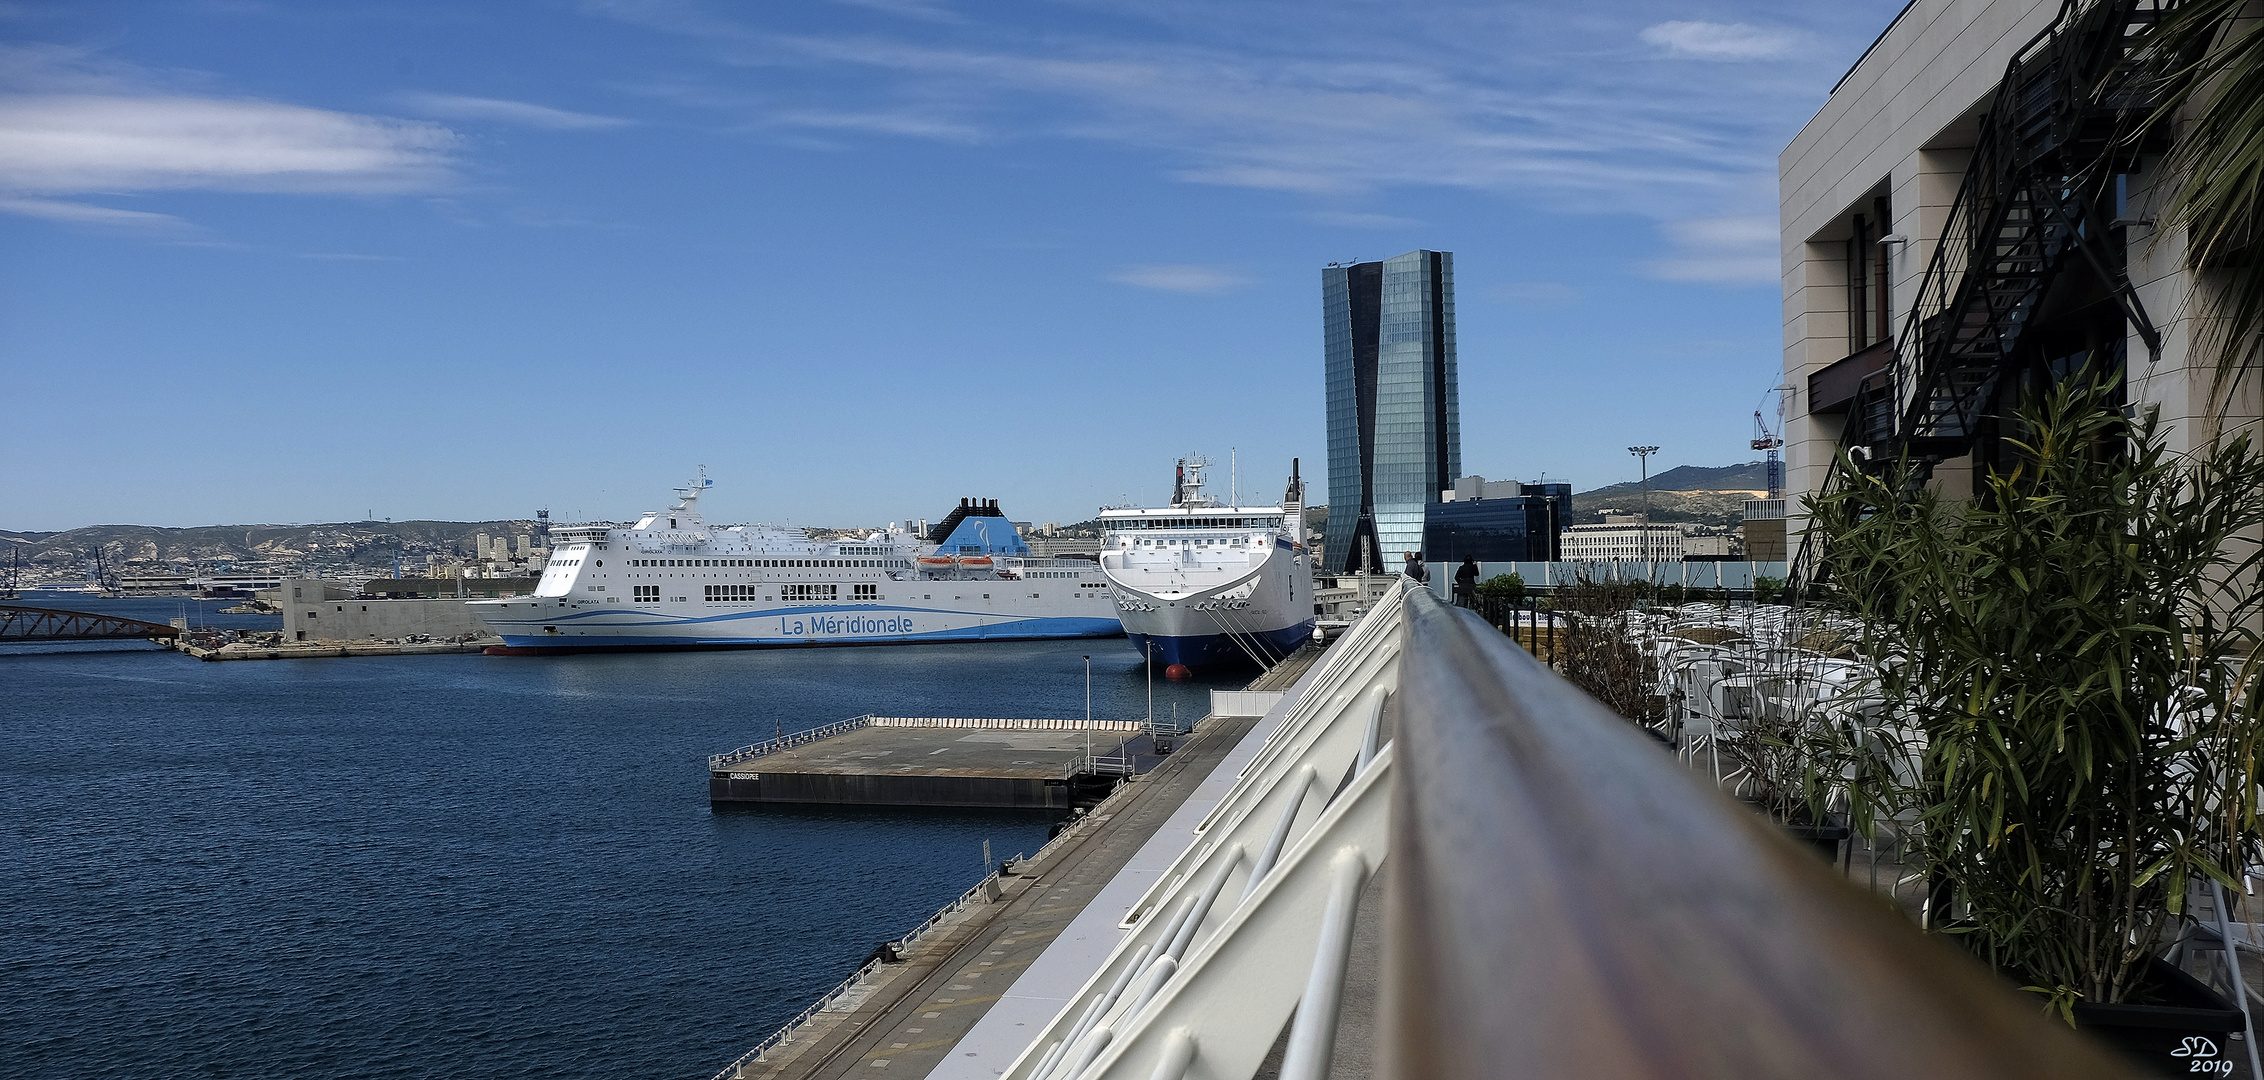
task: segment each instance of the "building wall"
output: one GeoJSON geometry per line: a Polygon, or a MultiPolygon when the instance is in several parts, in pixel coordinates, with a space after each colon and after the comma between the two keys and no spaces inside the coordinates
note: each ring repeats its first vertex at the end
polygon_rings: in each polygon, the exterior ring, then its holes
{"type": "Polygon", "coordinates": [[[1911,243],[1889,246],[1890,331],[1898,335],[1961,181],[1979,112],[1989,101],[2013,52],[2051,22],[2060,0],[1919,0],[1905,10],[1780,156],[1786,405],[1785,453],[1788,489],[1795,497],[1820,489],[1843,426],[1836,416],[1810,416],[1805,402],[1808,376],[1849,354],[1850,318],[1844,243],[1850,217],[1883,191],[1891,203],[1890,231],[1911,238],[1911,243]]]}
{"type": "Polygon", "coordinates": [[[465,601],[452,599],[409,599],[401,600],[336,600],[288,603],[284,608],[284,640],[329,640],[344,641],[403,637],[420,633],[440,638],[485,631],[485,627],[465,601]]]}
{"type": "MultiPolygon", "coordinates": [[[[1848,354],[1850,315],[1844,249],[1850,218],[1883,192],[1892,204],[1890,230],[1911,242],[1889,246],[1891,331],[1899,336],[1962,181],[1981,114],[1989,105],[2012,55],[2053,21],[2060,0],[1917,0],[1899,17],[1780,156],[1787,482],[1794,508],[1788,531],[1796,548],[1799,531],[1798,497],[1821,488],[1843,427],[1838,417],[1808,413],[1807,377],[1848,354]]],[[[2193,340],[2211,285],[2184,271],[2182,238],[2132,227],[2126,270],[2163,341],[2159,356],[2152,356],[2134,329],[2127,340],[2129,398],[2138,405],[2159,405],[2172,451],[2188,450],[2231,426],[2251,423],[2262,413],[2256,379],[2229,395],[2206,365],[2192,366],[2193,340]]],[[[2148,161],[2132,176],[2126,218],[2159,217],[2158,171],[2148,161]]],[[[1972,463],[1963,458],[1937,467],[1935,481],[1950,498],[1970,495],[1972,463]]]]}
{"type": "Polygon", "coordinates": [[[1645,527],[1639,525],[1578,525],[1565,530],[1561,538],[1562,560],[1567,561],[1675,561],[1683,558],[1682,534],[1677,526],[1655,524],[1649,527],[1650,536],[1647,546],[1644,537],[1645,527]]]}

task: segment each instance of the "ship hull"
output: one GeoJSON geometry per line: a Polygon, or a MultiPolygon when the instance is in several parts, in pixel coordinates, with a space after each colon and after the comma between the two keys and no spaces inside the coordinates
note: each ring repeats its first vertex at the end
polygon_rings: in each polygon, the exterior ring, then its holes
{"type": "Polygon", "coordinates": [[[678,613],[595,604],[561,606],[557,601],[519,600],[477,602],[482,618],[512,652],[577,652],[618,649],[769,647],[1121,637],[1122,629],[1116,618],[1068,614],[1052,615],[884,605],[750,605],[743,611],[678,613]]]}
{"type": "Polygon", "coordinates": [[[1156,662],[1195,671],[1246,666],[1270,666],[1301,646],[1314,627],[1307,560],[1301,549],[1279,542],[1254,566],[1236,572],[1231,566],[1161,569],[1104,557],[1103,568],[1117,597],[1119,618],[1132,647],[1145,656],[1152,646],[1156,662]]]}
{"type": "Polygon", "coordinates": [[[1279,658],[1295,651],[1311,636],[1313,623],[1309,620],[1303,623],[1271,631],[1231,636],[1221,633],[1175,636],[1159,634],[1125,633],[1130,644],[1144,656],[1152,655],[1154,663],[1167,667],[1177,665],[1196,671],[1227,669],[1257,663],[1256,658],[1279,658]]]}

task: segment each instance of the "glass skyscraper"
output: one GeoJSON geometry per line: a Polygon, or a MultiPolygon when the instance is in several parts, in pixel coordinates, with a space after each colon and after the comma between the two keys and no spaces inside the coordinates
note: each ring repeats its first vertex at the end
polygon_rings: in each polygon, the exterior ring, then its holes
{"type": "Polygon", "coordinates": [[[1327,266],[1323,272],[1324,330],[1328,432],[1329,515],[1325,533],[1325,571],[1398,570],[1404,552],[1423,550],[1426,507],[1460,474],[1459,433],[1451,253],[1419,249],[1385,261],[1327,266]]]}

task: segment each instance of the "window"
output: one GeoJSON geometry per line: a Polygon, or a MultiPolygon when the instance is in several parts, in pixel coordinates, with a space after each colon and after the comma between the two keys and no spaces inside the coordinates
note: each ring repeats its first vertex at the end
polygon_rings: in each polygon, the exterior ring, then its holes
{"type": "Polygon", "coordinates": [[[838,586],[829,584],[788,584],[781,586],[781,599],[788,601],[834,601],[838,595],[838,586]]]}
{"type": "Polygon", "coordinates": [[[875,601],[879,599],[877,584],[858,584],[853,586],[852,600],[865,601],[875,601]]]}
{"type": "Polygon", "coordinates": [[[746,602],[755,599],[754,587],[746,585],[731,584],[729,585],[709,585],[704,587],[704,600],[711,602],[746,602]]]}
{"type": "Polygon", "coordinates": [[[659,603],[659,586],[632,586],[633,601],[639,603],[659,603]]]}

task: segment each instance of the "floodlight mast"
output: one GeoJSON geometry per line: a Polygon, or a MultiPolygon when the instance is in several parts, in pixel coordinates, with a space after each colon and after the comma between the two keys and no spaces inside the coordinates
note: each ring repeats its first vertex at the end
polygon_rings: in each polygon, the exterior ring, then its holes
{"type": "Polygon", "coordinates": [[[1642,515],[1641,519],[1642,539],[1641,549],[1648,576],[1655,577],[1649,565],[1651,561],[1651,527],[1647,469],[1648,457],[1660,450],[1659,446],[1635,446],[1628,448],[1629,452],[1639,458],[1642,478],[1642,515]]]}

